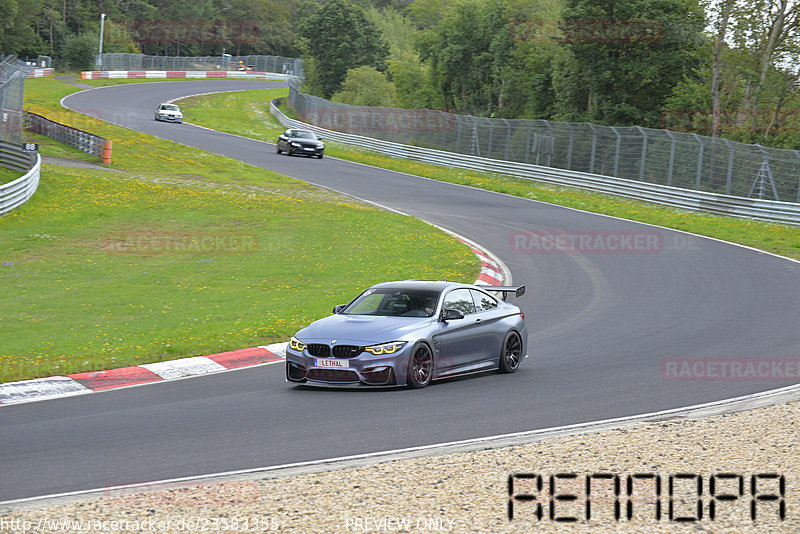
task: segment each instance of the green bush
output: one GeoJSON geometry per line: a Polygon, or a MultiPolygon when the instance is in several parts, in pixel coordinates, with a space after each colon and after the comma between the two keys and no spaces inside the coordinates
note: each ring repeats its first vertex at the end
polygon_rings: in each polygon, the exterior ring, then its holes
{"type": "Polygon", "coordinates": [[[62,62],[66,64],[68,68],[75,70],[87,70],[93,68],[96,55],[98,51],[99,43],[98,37],[87,33],[85,33],[75,36],[71,36],[67,38],[62,49],[60,58],[62,62]]]}
{"type": "Polygon", "coordinates": [[[395,88],[393,83],[388,80],[385,74],[370,66],[363,66],[348,70],[341,90],[333,95],[332,100],[335,102],[360,106],[383,107],[392,107],[395,102],[395,88]]]}

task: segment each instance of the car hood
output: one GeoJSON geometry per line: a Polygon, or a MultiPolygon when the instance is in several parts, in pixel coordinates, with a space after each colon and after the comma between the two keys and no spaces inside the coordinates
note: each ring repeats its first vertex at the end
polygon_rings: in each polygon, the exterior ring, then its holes
{"type": "Polygon", "coordinates": [[[433,323],[434,319],[430,317],[401,317],[365,316],[337,314],[319,320],[297,332],[296,337],[305,343],[316,342],[329,344],[332,340],[345,344],[351,343],[365,345],[401,340],[406,335],[414,331],[428,326],[433,323]]]}

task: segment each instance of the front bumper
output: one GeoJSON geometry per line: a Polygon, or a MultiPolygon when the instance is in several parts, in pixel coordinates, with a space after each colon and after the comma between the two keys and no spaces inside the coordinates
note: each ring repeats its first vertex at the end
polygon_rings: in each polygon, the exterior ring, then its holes
{"type": "Polygon", "coordinates": [[[161,121],[173,122],[178,123],[182,122],[182,116],[172,115],[165,115],[159,114],[157,117],[158,120],[161,121]]]}
{"type": "Polygon", "coordinates": [[[324,147],[320,147],[308,145],[292,146],[292,144],[288,144],[287,147],[288,154],[301,154],[311,156],[319,156],[323,155],[324,151],[324,147]]]}
{"type": "Polygon", "coordinates": [[[306,349],[301,352],[287,347],[286,354],[286,380],[293,383],[313,385],[340,386],[390,386],[405,385],[410,349],[409,343],[399,351],[391,355],[375,356],[363,351],[357,356],[350,358],[321,358],[310,355],[306,349]],[[346,360],[346,367],[333,367],[322,365],[320,360],[346,360]]]}

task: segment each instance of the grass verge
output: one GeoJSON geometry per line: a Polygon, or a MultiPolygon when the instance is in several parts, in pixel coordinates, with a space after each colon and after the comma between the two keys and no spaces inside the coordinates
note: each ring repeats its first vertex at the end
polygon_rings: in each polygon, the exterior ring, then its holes
{"type": "MultiPolygon", "coordinates": [[[[45,165],[39,190],[28,203],[0,219],[0,275],[5,306],[0,314],[0,382],[110,368],[224,351],[282,340],[373,282],[402,278],[474,280],[480,266],[475,256],[458,241],[413,218],[387,213],[277,174],[59,109],[58,99],[78,89],[53,79],[40,78],[26,82],[26,108],[113,140],[115,172],[45,165]]],[[[42,152],[47,156],[53,147],[43,143],[42,152]]]]}
{"type": "MultiPolygon", "coordinates": [[[[800,260],[800,227],[740,218],[685,211],[621,197],[539,182],[504,175],[431,165],[413,161],[393,158],[368,151],[328,141],[325,148],[326,155],[444,181],[472,186],[554,204],[690,232],[741,244],[800,260]]],[[[210,128],[273,142],[284,128],[269,114],[269,100],[289,93],[287,89],[283,93],[260,91],[201,96],[183,100],[181,104],[187,120],[210,128]],[[227,110],[223,121],[215,112],[222,106],[227,110]]],[[[291,116],[292,111],[283,106],[282,110],[291,116]]]]}
{"type": "Polygon", "coordinates": [[[24,173],[10,169],[0,165],[0,185],[10,182],[16,179],[21,177],[24,173]]]}

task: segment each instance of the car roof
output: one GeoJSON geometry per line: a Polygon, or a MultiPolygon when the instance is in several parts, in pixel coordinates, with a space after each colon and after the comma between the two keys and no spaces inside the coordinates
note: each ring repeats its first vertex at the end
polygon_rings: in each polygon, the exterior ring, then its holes
{"type": "Polygon", "coordinates": [[[440,292],[446,289],[461,287],[473,287],[472,285],[448,281],[444,280],[440,281],[410,280],[404,280],[402,281],[394,281],[381,283],[371,286],[371,288],[395,288],[416,289],[438,291],[440,292]]]}

